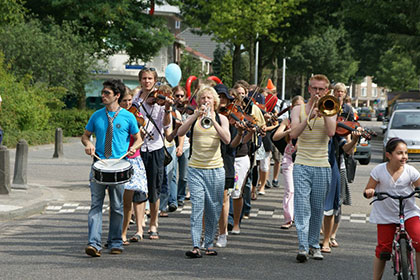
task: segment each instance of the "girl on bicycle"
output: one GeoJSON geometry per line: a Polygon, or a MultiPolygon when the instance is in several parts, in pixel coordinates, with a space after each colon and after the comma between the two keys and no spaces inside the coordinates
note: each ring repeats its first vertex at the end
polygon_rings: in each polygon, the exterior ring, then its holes
{"type": "MultiPolygon", "coordinates": [[[[375,192],[387,192],[394,195],[408,195],[412,192],[414,187],[420,187],[420,174],[414,167],[407,164],[408,154],[407,145],[403,139],[396,137],[388,141],[385,149],[386,153],[387,162],[377,165],[371,172],[369,181],[364,191],[367,198],[373,197],[375,192]]],[[[392,244],[397,223],[399,224],[399,202],[390,198],[382,201],[377,201],[373,206],[370,216],[370,223],[377,223],[377,235],[378,243],[375,250],[376,256],[374,260],[374,270],[373,268],[374,279],[381,279],[385,268],[385,261],[390,259],[392,248],[392,244]]],[[[416,251],[416,257],[417,275],[420,275],[420,209],[415,203],[415,197],[411,197],[405,201],[405,223],[406,229],[412,240],[412,244],[416,251]]]]}

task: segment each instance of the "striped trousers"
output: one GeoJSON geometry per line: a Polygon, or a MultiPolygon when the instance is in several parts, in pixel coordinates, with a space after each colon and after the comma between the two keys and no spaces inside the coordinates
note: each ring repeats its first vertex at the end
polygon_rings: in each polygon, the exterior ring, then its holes
{"type": "Polygon", "coordinates": [[[297,232],[300,251],[309,251],[309,248],[320,248],[319,243],[319,238],[323,215],[324,207],[324,202],[326,197],[326,193],[331,181],[331,167],[317,167],[295,164],[293,169],[294,191],[294,201],[295,223],[297,232]]]}
{"type": "Polygon", "coordinates": [[[192,206],[191,219],[191,232],[193,247],[200,247],[200,238],[201,240],[203,214],[204,214],[205,234],[204,242],[205,248],[213,248],[213,242],[218,226],[218,222],[223,204],[223,200],[225,177],[225,172],[224,168],[204,169],[189,167],[188,172],[188,184],[190,191],[190,199],[192,206]]]}

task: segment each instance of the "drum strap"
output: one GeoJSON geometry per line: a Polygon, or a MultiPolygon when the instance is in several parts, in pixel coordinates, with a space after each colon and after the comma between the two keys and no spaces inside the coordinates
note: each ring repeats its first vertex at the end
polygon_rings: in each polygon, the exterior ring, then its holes
{"type": "Polygon", "coordinates": [[[119,107],[114,116],[115,117],[111,117],[108,112],[108,110],[106,110],[106,114],[108,118],[108,127],[106,133],[105,141],[104,154],[105,158],[109,159],[108,158],[112,155],[112,147],[113,127],[113,122],[114,120],[117,116],[120,111],[121,107],[119,107]]]}

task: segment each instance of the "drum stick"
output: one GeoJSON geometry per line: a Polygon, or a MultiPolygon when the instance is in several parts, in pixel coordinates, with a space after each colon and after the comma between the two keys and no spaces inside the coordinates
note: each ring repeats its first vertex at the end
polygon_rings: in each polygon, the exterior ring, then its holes
{"type": "Polygon", "coordinates": [[[107,164],[104,160],[100,158],[95,154],[93,154],[94,157],[105,164],[106,166],[107,164]]]}
{"type": "MultiPolygon", "coordinates": [[[[115,162],[114,165],[117,161],[118,162],[129,154],[129,151],[126,153],[115,162]]],[[[136,150],[140,148],[140,147],[143,143],[143,140],[142,142],[135,146],[134,147],[136,150]]]]}

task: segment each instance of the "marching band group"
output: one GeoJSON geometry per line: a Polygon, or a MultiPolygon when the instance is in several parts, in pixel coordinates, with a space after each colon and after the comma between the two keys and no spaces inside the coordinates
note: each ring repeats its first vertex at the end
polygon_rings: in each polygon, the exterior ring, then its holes
{"type": "Polygon", "coordinates": [[[331,247],[339,247],[336,238],[341,212],[341,204],[351,204],[346,165],[346,160],[363,134],[363,128],[353,129],[339,123],[354,120],[352,106],[346,103],[346,86],[340,82],[332,86],[325,75],[315,75],[310,78],[308,89],[310,96],[306,103],[301,96],[294,97],[289,107],[276,96],[275,88],[271,86],[263,89],[240,80],[230,89],[211,80],[198,81],[194,93],[188,96],[189,91],[180,86],[172,88],[166,85],[157,86],[157,72],[152,68],[143,68],[139,74],[140,87],[133,90],[128,89],[120,80],[108,80],[103,85],[102,100],[105,107],[95,112],[89,121],[82,139],[87,154],[95,157],[94,161],[103,163],[108,171],[124,157],[130,164],[129,177],[119,180],[125,174],[116,174],[110,182],[104,182],[102,171],[92,170],[90,183],[91,195],[91,208],[88,215],[89,235],[85,253],[96,258],[101,255],[102,209],[106,188],[110,199],[110,225],[106,245],[112,254],[123,253],[123,246],[142,240],[146,205],[150,216],[148,232],[149,239],[159,239],[158,219],[184,205],[184,200],[189,197],[192,207],[190,222],[191,226],[192,249],[184,254],[189,258],[201,258],[203,249],[205,255],[212,256],[218,255],[215,247],[226,247],[228,234],[235,235],[240,234],[241,220],[249,218],[252,200],[265,193],[266,186],[279,187],[278,176],[281,170],[284,181],[284,196],[283,200],[284,222],[281,229],[288,229],[295,224],[298,238],[297,262],[305,262],[310,257],[321,261],[324,253],[331,253],[331,247]],[[137,229],[135,235],[129,238],[126,233],[133,210],[137,229]],[[272,180],[268,180],[271,158],[274,162],[272,180]],[[97,137],[95,145],[90,141],[92,133],[97,137]],[[339,133],[339,127],[345,127],[345,133],[339,133]],[[324,236],[320,245],[320,233],[324,236]]]}

